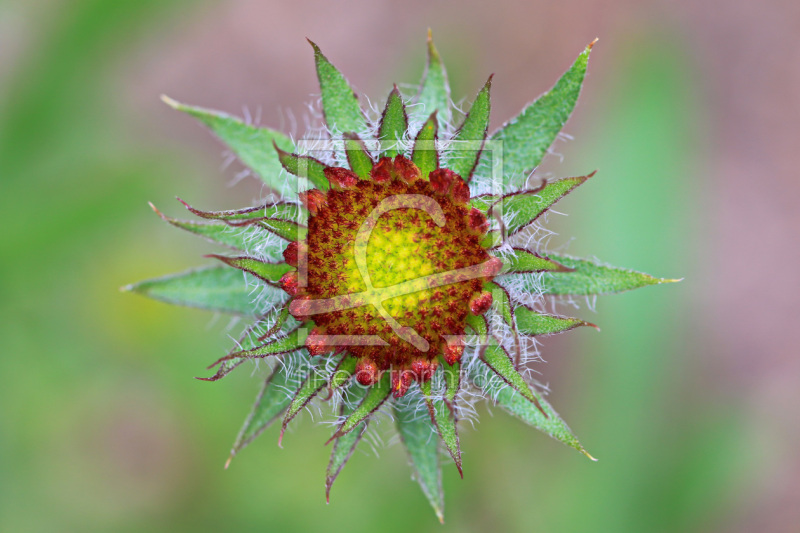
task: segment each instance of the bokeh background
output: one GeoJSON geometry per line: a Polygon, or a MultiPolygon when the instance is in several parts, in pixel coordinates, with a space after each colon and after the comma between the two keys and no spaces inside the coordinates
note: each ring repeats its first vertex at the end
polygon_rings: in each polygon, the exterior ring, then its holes
{"type": "Polygon", "coordinates": [[[0,3],[0,332],[3,359],[0,386],[0,531],[297,531],[800,532],[800,340],[797,269],[800,262],[800,46],[800,4],[789,0],[601,0],[580,2],[372,1],[5,0],[0,3]],[[171,214],[181,214],[175,194],[201,206],[229,208],[251,203],[262,193],[255,179],[239,179],[238,162],[225,167],[222,147],[196,123],[161,104],[159,94],[241,115],[245,110],[265,124],[302,134],[306,106],[317,90],[308,36],[314,39],[361,93],[381,102],[394,82],[417,82],[422,72],[428,26],[448,66],[454,99],[470,99],[493,71],[493,125],[498,126],[553,83],[589,41],[599,36],[577,111],[565,130],[575,140],[561,140],[537,175],[565,176],[599,169],[598,176],[558,205],[569,216],[549,218],[570,252],[686,281],[603,298],[578,314],[604,328],[546,339],[540,371],[554,403],[599,462],[595,464],[499,411],[483,409],[477,431],[463,430],[465,480],[445,467],[447,525],[439,525],[411,475],[398,445],[357,452],[334,486],[331,505],[324,505],[327,430],[305,416],[279,449],[274,426],[223,471],[227,451],[259,387],[260,373],[242,370],[213,385],[191,379],[228,347],[228,322],[200,311],[170,307],[117,290],[126,283],[204,263],[205,243],[164,225],[146,206],[149,199],[171,214]]]}

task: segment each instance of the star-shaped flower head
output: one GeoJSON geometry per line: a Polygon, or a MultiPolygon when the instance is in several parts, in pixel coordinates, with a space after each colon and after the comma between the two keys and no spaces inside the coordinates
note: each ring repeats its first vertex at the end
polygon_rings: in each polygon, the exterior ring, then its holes
{"type": "Polygon", "coordinates": [[[593,42],[550,90],[489,136],[491,75],[464,115],[451,105],[446,71],[429,36],[427,71],[416,94],[405,97],[395,85],[381,111],[364,110],[349,83],[313,43],[325,127],[296,141],[275,130],[258,127],[222,113],[189,106],[164,98],[169,105],[192,115],[208,126],[271,191],[270,200],[254,208],[207,212],[183,204],[203,222],[177,220],[158,213],[167,222],[234,250],[231,254],[209,256],[224,263],[132,285],[127,288],[159,300],[254,318],[234,348],[208,368],[217,368],[208,381],[218,380],[248,360],[267,360],[271,371],[234,445],[231,458],[275,421],[281,419],[281,440],[289,423],[312,402],[333,405],[332,452],[326,480],[326,495],[378,411],[391,416],[408,453],[418,481],[439,518],[443,519],[440,450],[445,450],[462,472],[458,421],[474,415],[474,403],[482,398],[592,458],[543,396],[527,365],[538,355],[535,338],[589,325],[584,320],[547,313],[555,299],[611,293],[671,281],[561,254],[549,254],[540,248],[541,220],[551,206],[594,174],[555,180],[528,187],[527,182],[572,112],[579,94],[593,42]]]}

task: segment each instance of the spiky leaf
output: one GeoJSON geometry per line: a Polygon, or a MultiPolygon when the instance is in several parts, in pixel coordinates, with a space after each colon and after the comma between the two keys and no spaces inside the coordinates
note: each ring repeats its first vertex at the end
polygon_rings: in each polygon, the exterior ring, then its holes
{"type": "Polygon", "coordinates": [[[351,431],[363,421],[369,417],[373,412],[379,408],[388,397],[391,391],[390,375],[387,371],[380,380],[380,381],[371,387],[361,403],[356,408],[342,423],[336,432],[329,441],[333,439],[341,436],[351,431]]]}
{"type": "Polygon", "coordinates": [[[503,243],[503,239],[502,234],[499,230],[493,230],[488,232],[481,240],[481,246],[485,248],[490,249],[498,247],[503,243]]]}
{"type": "Polygon", "coordinates": [[[275,421],[279,418],[289,405],[291,401],[291,393],[300,387],[301,381],[297,373],[289,374],[287,370],[291,367],[282,362],[277,363],[273,371],[266,380],[249,414],[242,427],[232,448],[229,461],[256,438],[275,421]]]}
{"type": "Polygon", "coordinates": [[[363,142],[355,133],[344,133],[344,142],[348,163],[352,171],[361,179],[369,179],[374,163],[363,142]]]}
{"type": "MultiPolygon", "coordinates": [[[[264,338],[272,336],[283,336],[297,327],[300,323],[289,315],[288,305],[278,308],[274,308],[267,312],[263,317],[244,332],[236,344],[236,348],[227,353],[232,353],[237,350],[254,348],[260,344],[264,338]]],[[[217,372],[211,377],[195,378],[204,381],[216,381],[225,377],[234,369],[246,361],[247,359],[241,358],[237,359],[228,359],[220,364],[216,362],[207,368],[212,368],[218,365],[217,372]]]]}
{"type": "Polygon", "coordinates": [[[398,432],[407,451],[413,467],[416,479],[440,521],[444,522],[444,495],[442,485],[442,477],[438,446],[438,439],[433,430],[428,414],[415,408],[417,403],[404,398],[394,403],[395,421],[398,432]]]}
{"type": "Polygon", "coordinates": [[[513,253],[502,257],[503,265],[502,273],[542,272],[547,271],[561,272],[570,270],[568,268],[549,258],[543,257],[535,253],[519,248],[514,248],[513,253]]]}
{"type": "Polygon", "coordinates": [[[290,195],[296,191],[296,182],[281,172],[281,166],[275,154],[264,148],[274,143],[282,149],[290,152],[294,150],[294,146],[291,140],[286,135],[274,130],[249,125],[236,118],[221,112],[182,104],[163,95],[164,102],[176,109],[187,113],[195,117],[212,130],[239,158],[245,165],[251,169],[263,180],[266,185],[275,190],[282,196],[290,195]]]}
{"type": "Polygon", "coordinates": [[[476,315],[468,314],[466,319],[466,323],[467,327],[473,331],[479,338],[482,343],[486,341],[487,338],[488,328],[485,317],[482,315],[476,315]]]}
{"type": "Polygon", "coordinates": [[[262,231],[259,227],[251,226],[239,228],[232,227],[226,223],[221,221],[203,222],[185,221],[172,218],[163,214],[150,204],[154,211],[165,221],[174,226],[200,236],[211,242],[229,247],[237,250],[244,251],[247,247],[247,243],[259,238],[262,231]]]}
{"type": "MultiPolygon", "coordinates": [[[[168,303],[228,313],[251,316],[259,313],[251,287],[248,287],[241,273],[224,266],[217,266],[194,269],[180,273],[144,281],[124,287],[123,290],[135,292],[168,303]]],[[[275,301],[284,301],[287,295],[278,289],[265,287],[265,291],[272,291],[275,301]]]]}
{"type": "Polygon", "coordinates": [[[514,329],[514,324],[510,298],[505,288],[493,282],[485,282],[483,285],[484,289],[492,294],[493,298],[492,303],[492,308],[496,314],[502,317],[504,322],[511,328],[514,329]]]}
{"type": "Polygon", "coordinates": [[[477,209],[483,213],[486,214],[492,205],[496,203],[500,198],[500,196],[493,195],[489,194],[484,194],[479,196],[475,196],[470,199],[470,207],[477,209]]]}
{"type": "Polygon", "coordinates": [[[344,77],[328,60],[317,45],[309,40],[314,50],[317,74],[320,86],[324,116],[327,126],[334,136],[348,131],[355,132],[364,131],[367,127],[366,119],[360,107],[357,96],[344,77]]]}
{"type": "MultiPolygon", "coordinates": [[[[489,397],[493,398],[498,405],[527,424],[538,429],[555,439],[579,451],[589,458],[595,460],[583,447],[567,425],[539,393],[525,385],[529,395],[525,396],[512,386],[508,386],[505,378],[500,378],[487,365],[476,364],[470,366],[470,380],[485,391],[489,397]],[[533,396],[533,402],[528,396],[533,396]]],[[[493,350],[492,358],[507,357],[501,348],[495,344],[487,347],[486,352],[493,350]]]]}
{"type": "MultiPolygon", "coordinates": [[[[285,429],[290,421],[329,383],[329,375],[325,372],[326,366],[324,359],[315,357],[309,364],[309,371],[302,385],[297,391],[285,415],[283,422],[283,428],[285,429]]],[[[341,354],[335,358],[341,360],[341,354]]]]}
{"type": "Polygon", "coordinates": [[[524,185],[527,173],[539,165],[543,157],[568,119],[577,101],[586,71],[592,43],[581,53],[567,72],[563,75],[552,89],[524,108],[519,115],[507,123],[491,136],[492,141],[503,141],[503,155],[504,175],[511,186],[518,187],[524,185]]]}
{"type": "Polygon", "coordinates": [[[429,173],[439,167],[438,152],[436,148],[437,129],[436,112],[434,112],[422,126],[415,140],[412,155],[412,160],[420,170],[422,179],[428,180],[429,173]]]}
{"type": "Polygon", "coordinates": [[[288,241],[296,241],[305,239],[308,232],[307,226],[289,220],[270,218],[264,218],[257,222],[259,226],[288,241]]]}
{"type": "Polygon", "coordinates": [[[329,385],[333,391],[346,384],[354,374],[356,365],[358,361],[358,358],[348,354],[343,359],[331,377],[329,385]]]}
{"type": "Polygon", "coordinates": [[[428,57],[426,70],[418,93],[415,101],[420,104],[420,112],[426,114],[438,112],[439,125],[444,126],[450,119],[450,91],[446,71],[440,55],[433,42],[432,33],[428,31],[428,57]]]}
{"type": "Polygon", "coordinates": [[[382,143],[383,152],[380,157],[393,157],[401,152],[396,147],[397,142],[403,139],[408,128],[408,120],[402,96],[395,85],[389,96],[379,125],[378,138],[382,143]]]}
{"type": "Polygon", "coordinates": [[[281,433],[281,440],[285,430],[289,423],[317,394],[327,383],[327,376],[325,376],[323,371],[325,367],[324,361],[321,363],[320,358],[316,357],[309,362],[309,370],[301,386],[296,392],[284,416],[281,433]]]}
{"type": "Polygon", "coordinates": [[[279,162],[286,171],[295,176],[308,179],[315,187],[323,191],[329,190],[330,185],[324,174],[325,164],[310,156],[300,155],[294,153],[290,153],[281,149],[276,144],[274,147],[278,157],[279,162]]]}
{"type": "Polygon", "coordinates": [[[459,474],[463,477],[461,454],[457,425],[456,408],[456,400],[460,384],[460,373],[461,367],[460,362],[450,365],[443,361],[440,367],[442,369],[445,387],[443,399],[432,398],[431,381],[421,383],[420,388],[425,398],[430,417],[442,441],[456,464],[459,474]]]}
{"type": "Polygon", "coordinates": [[[468,182],[478,163],[489,123],[490,111],[490,93],[492,76],[490,76],[485,85],[477,95],[468,114],[454,137],[455,142],[450,145],[448,167],[468,182]]]}
{"type": "Polygon", "coordinates": [[[202,211],[193,207],[179,198],[180,202],[192,213],[203,218],[223,221],[227,224],[234,227],[257,226],[277,235],[282,238],[290,241],[303,239],[307,233],[307,227],[297,220],[307,220],[307,212],[304,207],[297,204],[284,202],[240,210],[218,211],[202,211]]]}
{"type": "Polygon", "coordinates": [[[514,310],[514,314],[518,330],[525,335],[534,336],[539,336],[555,334],[570,330],[580,326],[594,326],[580,319],[543,314],[522,306],[517,306],[514,310]]]}
{"type": "Polygon", "coordinates": [[[265,219],[277,219],[295,221],[307,219],[307,213],[304,207],[296,203],[284,202],[270,203],[260,206],[237,210],[217,211],[203,211],[193,207],[178,197],[178,200],[192,213],[202,218],[216,220],[220,220],[241,225],[246,223],[255,222],[265,219]]]}
{"type": "MultiPolygon", "coordinates": [[[[335,480],[338,476],[344,466],[352,455],[366,430],[369,420],[367,419],[363,425],[350,432],[335,438],[327,471],[326,480],[326,500],[329,501],[330,491],[335,480]]],[[[347,417],[353,413],[355,407],[350,407],[357,405],[364,397],[368,389],[360,386],[351,386],[347,392],[350,395],[349,402],[342,402],[339,412],[339,417],[347,417]]]]}
{"type": "Polygon", "coordinates": [[[505,196],[491,208],[492,212],[502,215],[508,236],[513,235],[523,228],[537,219],[557,201],[595,174],[592,173],[586,176],[566,178],[547,183],[536,189],[523,191],[505,196]]]}
{"type": "Polygon", "coordinates": [[[560,295],[590,295],[615,293],[647,286],[680,281],[675,279],[656,278],[646,274],[631,270],[610,266],[596,261],[576,258],[570,256],[551,254],[549,257],[571,269],[571,272],[546,273],[541,279],[541,288],[545,294],[560,295]]]}
{"type": "MultiPolygon", "coordinates": [[[[249,358],[243,357],[235,357],[230,355],[242,350],[249,350],[261,345],[264,339],[285,337],[301,324],[288,313],[288,305],[278,308],[273,308],[258,322],[246,331],[237,343],[236,347],[226,356],[210,365],[208,369],[217,367],[216,373],[210,377],[201,377],[195,378],[204,381],[216,381],[221,379],[249,358]]],[[[281,360],[286,361],[287,354],[281,360]]]]}
{"type": "Polygon", "coordinates": [[[236,268],[253,275],[265,282],[269,284],[278,287],[278,283],[282,276],[294,268],[285,263],[270,263],[261,261],[247,256],[235,257],[229,257],[212,254],[208,256],[218,259],[230,266],[236,268]]]}
{"type": "Polygon", "coordinates": [[[283,336],[272,338],[260,345],[249,349],[244,349],[236,351],[220,359],[217,363],[229,360],[260,358],[277,355],[293,351],[302,348],[308,335],[308,328],[301,327],[290,332],[283,336]]]}

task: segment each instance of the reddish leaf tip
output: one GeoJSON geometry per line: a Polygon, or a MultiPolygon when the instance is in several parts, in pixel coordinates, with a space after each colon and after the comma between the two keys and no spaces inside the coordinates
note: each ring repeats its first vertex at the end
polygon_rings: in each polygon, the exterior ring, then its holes
{"type": "Polygon", "coordinates": [[[329,445],[332,441],[341,436],[340,430],[338,430],[324,443],[324,447],[325,446],[329,445]]]}
{"type": "Polygon", "coordinates": [[[151,209],[160,217],[165,220],[166,220],[166,217],[157,209],[153,203],[148,201],[148,204],[151,209]]]}
{"type": "Polygon", "coordinates": [[[181,104],[177,101],[171,98],[165,94],[161,94],[160,97],[161,101],[168,105],[174,109],[178,109],[179,108],[181,104]]]}
{"type": "Polygon", "coordinates": [[[289,152],[287,152],[279,148],[275,140],[273,138],[272,143],[274,149],[275,149],[279,156],[282,156],[289,155],[289,152]]]}
{"type": "Polygon", "coordinates": [[[591,50],[596,43],[598,42],[599,38],[596,37],[592,42],[587,45],[587,50],[591,50]]]}

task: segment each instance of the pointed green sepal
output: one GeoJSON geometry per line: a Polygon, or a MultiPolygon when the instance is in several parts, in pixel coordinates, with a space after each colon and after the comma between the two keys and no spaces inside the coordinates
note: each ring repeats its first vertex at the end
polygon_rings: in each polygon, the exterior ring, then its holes
{"type": "Polygon", "coordinates": [[[504,174],[512,187],[518,188],[523,186],[529,172],[538,166],[549,148],[567,121],[577,101],[584,78],[593,42],[580,54],[572,66],[559,80],[553,88],[525,107],[519,115],[505,124],[490,137],[494,141],[502,141],[504,174]]]}
{"type": "Polygon", "coordinates": [[[494,314],[501,318],[503,322],[514,338],[514,366],[518,366],[522,359],[522,355],[514,310],[509,293],[504,287],[493,282],[484,282],[483,286],[484,290],[490,292],[493,297],[491,307],[494,314]]]}
{"type": "MultiPolygon", "coordinates": [[[[309,370],[307,376],[293,398],[283,419],[279,445],[282,440],[285,431],[291,421],[329,382],[329,377],[324,371],[326,367],[325,361],[321,358],[315,357],[309,365],[309,370]]],[[[341,360],[341,355],[337,356],[341,360]]]]}
{"type": "Polygon", "coordinates": [[[481,343],[487,342],[488,326],[484,315],[475,315],[468,313],[466,319],[466,326],[470,329],[478,336],[481,343]]]}
{"type": "Polygon", "coordinates": [[[379,125],[378,138],[381,142],[383,151],[380,157],[388,157],[392,158],[401,153],[397,146],[400,140],[402,141],[408,128],[408,120],[403,99],[396,85],[395,85],[389,96],[379,125]]]}
{"type": "Polygon", "coordinates": [[[471,208],[475,208],[484,214],[487,214],[492,205],[496,203],[501,197],[499,196],[488,194],[483,194],[483,195],[472,197],[469,204],[471,208]]]}
{"type": "Polygon", "coordinates": [[[420,112],[424,114],[438,113],[439,125],[444,126],[450,119],[450,91],[446,71],[440,55],[433,42],[431,31],[429,29],[427,43],[427,64],[425,73],[415,101],[419,104],[420,112]]]}
{"type": "Polygon", "coordinates": [[[431,172],[439,167],[439,156],[436,148],[437,130],[436,113],[435,111],[422,126],[415,140],[412,155],[412,161],[421,170],[421,178],[427,180],[431,172]]]}
{"type": "Polygon", "coordinates": [[[228,265],[253,275],[265,282],[274,286],[279,287],[279,282],[282,276],[295,268],[285,263],[271,263],[265,262],[249,257],[244,256],[238,257],[230,257],[213,254],[210,254],[205,257],[217,259],[228,265]]]}
{"type": "MultiPolygon", "coordinates": [[[[196,269],[148,280],[123,287],[124,290],[138,293],[151,298],[172,304],[198,308],[226,313],[250,316],[259,315],[258,307],[252,294],[252,288],[248,286],[241,273],[223,266],[217,266],[196,269]]],[[[274,293],[269,296],[276,301],[285,300],[286,294],[278,289],[267,287],[274,293]]]]}
{"type": "Polygon", "coordinates": [[[558,295],[594,295],[615,293],[647,286],[682,281],[678,279],[657,278],[640,272],[606,265],[599,262],[562,255],[550,254],[550,258],[571,269],[571,272],[546,273],[541,280],[541,289],[545,294],[558,295]]]}
{"type": "Polygon", "coordinates": [[[357,96],[344,77],[329,61],[322,53],[320,49],[316,44],[309,40],[314,50],[316,68],[320,87],[324,117],[329,130],[334,137],[346,131],[361,132],[367,129],[366,118],[360,107],[357,96]]]}
{"type": "Polygon", "coordinates": [[[358,361],[357,357],[347,354],[343,359],[330,378],[329,388],[333,391],[345,385],[355,373],[355,368],[358,361]]]}
{"type": "Polygon", "coordinates": [[[448,365],[445,361],[441,361],[440,367],[443,373],[445,388],[443,399],[435,399],[431,397],[431,381],[423,382],[420,386],[425,398],[431,420],[434,426],[457,467],[459,474],[463,478],[462,462],[459,438],[457,428],[456,403],[457,396],[460,385],[460,375],[461,365],[459,361],[452,365],[448,365]]]}
{"type": "Polygon", "coordinates": [[[217,211],[204,211],[194,208],[180,198],[177,198],[190,212],[202,218],[214,220],[219,220],[240,225],[259,221],[268,218],[281,219],[293,221],[308,217],[304,207],[298,204],[287,202],[269,203],[261,206],[237,210],[217,211]]]}
{"type": "Polygon", "coordinates": [[[303,240],[307,237],[308,230],[307,226],[288,220],[270,218],[266,218],[258,221],[259,226],[288,241],[298,241],[303,240]]]}
{"type": "Polygon", "coordinates": [[[539,409],[542,409],[537,396],[515,367],[511,359],[502,346],[495,342],[490,342],[485,348],[481,356],[481,360],[504,381],[532,403],[539,409]]]}
{"type": "Polygon", "coordinates": [[[224,113],[207,109],[182,104],[166,96],[162,96],[162,100],[175,109],[188,113],[196,118],[213,131],[238,157],[244,164],[255,172],[263,181],[266,185],[275,190],[282,196],[287,196],[296,192],[296,183],[282,174],[280,164],[275,154],[264,148],[272,142],[284,150],[293,151],[294,146],[291,140],[285,135],[277,131],[266,128],[255,127],[224,113]]]}
{"type": "Polygon", "coordinates": [[[431,422],[426,413],[418,411],[414,402],[406,397],[394,402],[395,424],[408,455],[415,473],[414,477],[419,484],[440,522],[444,523],[444,494],[442,486],[442,475],[439,454],[438,440],[435,436],[431,422]]]}
{"type": "Polygon", "coordinates": [[[289,375],[287,370],[290,366],[282,362],[277,364],[260,391],[252,408],[241,429],[231,450],[231,454],[225,466],[227,469],[232,458],[259,436],[266,429],[279,418],[288,407],[292,398],[291,393],[300,387],[301,382],[296,375],[289,375]]]}
{"type": "MultiPolygon", "coordinates": [[[[253,349],[261,345],[266,339],[283,337],[298,327],[300,323],[288,314],[288,304],[271,310],[258,322],[244,333],[237,343],[236,348],[230,351],[229,354],[237,351],[253,349]]],[[[209,369],[219,365],[214,375],[208,378],[196,378],[203,381],[216,381],[224,377],[249,358],[225,358],[210,365],[209,369]]],[[[295,388],[299,387],[299,381],[295,388]]],[[[287,406],[289,400],[287,397],[287,406]]]]}
{"type": "MultiPolygon", "coordinates": [[[[497,405],[529,425],[536,428],[555,439],[577,450],[592,460],[596,460],[584,448],[567,425],[545,399],[536,391],[526,387],[528,391],[535,399],[536,403],[519,393],[515,387],[507,385],[505,379],[498,378],[493,369],[481,364],[475,364],[470,366],[470,380],[485,391],[488,397],[493,398],[497,405]]],[[[495,345],[494,349],[502,351],[500,347],[495,345]]],[[[508,357],[503,352],[502,357],[508,357]]]]}
{"type": "Polygon", "coordinates": [[[492,249],[500,246],[503,242],[502,232],[498,230],[491,230],[482,238],[480,243],[483,248],[492,249]]]}
{"type": "MultiPolygon", "coordinates": [[[[330,495],[330,491],[334,482],[345,465],[352,455],[366,430],[369,420],[368,418],[365,423],[354,430],[335,439],[326,475],[326,500],[329,504],[330,495]]],[[[368,389],[364,388],[359,385],[352,385],[347,392],[350,396],[350,404],[355,405],[363,399],[368,389]]],[[[348,417],[353,413],[354,407],[350,407],[347,403],[342,402],[339,412],[340,418],[348,417]]]]}
{"type": "Polygon", "coordinates": [[[351,431],[380,407],[387,398],[391,392],[391,385],[389,372],[385,372],[381,379],[376,384],[372,385],[363,400],[358,406],[342,423],[334,435],[327,441],[330,442],[334,439],[346,434],[351,431]]]}
{"type": "Polygon", "coordinates": [[[304,239],[307,233],[307,227],[296,220],[307,220],[307,212],[304,207],[297,204],[284,202],[239,210],[209,212],[198,210],[179,198],[177,199],[192,213],[203,218],[223,221],[230,226],[236,227],[257,226],[277,235],[285,240],[292,241],[304,239]]]}
{"type": "Polygon", "coordinates": [[[239,228],[235,228],[222,221],[202,222],[187,221],[175,219],[162,214],[151,202],[150,206],[163,220],[174,226],[202,237],[207,240],[214,243],[223,245],[241,251],[245,251],[247,247],[247,243],[259,238],[261,231],[258,227],[250,226],[239,228]]]}
{"type": "Polygon", "coordinates": [[[500,274],[513,273],[553,272],[570,272],[571,269],[551,259],[520,248],[513,248],[513,253],[502,257],[503,267],[500,274]]]}
{"type": "Polygon", "coordinates": [[[314,186],[322,191],[327,191],[330,185],[324,173],[325,164],[310,156],[299,155],[282,150],[278,145],[274,144],[273,146],[277,154],[279,162],[288,173],[301,178],[307,178],[314,186]]]}
{"type": "Polygon", "coordinates": [[[595,325],[576,318],[564,317],[552,315],[542,314],[522,306],[517,306],[514,310],[514,314],[519,332],[529,336],[544,336],[564,332],[582,326],[588,326],[598,328],[595,325]]]}
{"type": "Polygon", "coordinates": [[[465,118],[463,123],[455,135],[449,151],[448,168],[460,176],[469,183],[473,172],[477,166],[487,134],[490,114],[490,93],[492,77],[491,75],[485,85],[477,95],[468,114],[465,118]]]}
{"type": "Polygon", "coordinates": [[[345,149],[348,163],[352,171],[361,179],[369,179],[374,163],[363,141],[354,133],[344,133],[343,137],[344,139],[345,149]]]}
{"type": "Polygon", "coordinates": [[[505,196],[492,206],[491,211],[502,216],[506,226],[507,236],[511,236],[536,220],[555,203],[595,174],[593,172],[585,176],[565,178],[543,184],[536,189],[523,191],[505,196]]]}
{"type": "Polygon", "coordinates": [[[483,289],[491,293],[493,297],[492,304],[492,309],[500,316],[501,316],[509,327],[513,327],[513,312],[511,308],[511,300],[505,288],[493,282],[484,282],[483,289]]]}
{"type": "Polygon", "coordinates": [[[205,381],[217,381],[227,374],[221,371],[231,364],[235,364],[242,360],[262,358],[284,354],[303,348],[308,334],[308,329],[302,326],[291,331],[284,335],[273,338],[255,347],[247,349],[240,349],[229,354],[219,359],[210,365],[209,369],[219,365],[223,365],[214,375],[208,378],[196,378],[205,381]]]}

